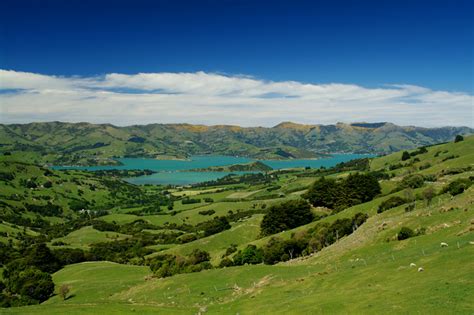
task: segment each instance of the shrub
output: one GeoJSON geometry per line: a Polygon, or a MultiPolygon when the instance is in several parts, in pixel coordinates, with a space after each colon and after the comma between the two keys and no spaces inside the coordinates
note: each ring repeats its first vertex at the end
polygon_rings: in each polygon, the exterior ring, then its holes
{"type": "Polygon", "coordinates": [[[431,186],[424,190],[422,194],[424,199],[427,201],[428,206],[430,205],[432,200],[436,194],[436,193],[433,187],[431,186]]]}
{"type": "Polygon", "coordinates": [[[392,196],[381,203],[378,208],[377,213],[381,213],[387,210],[401,205],[406,203],[407,202],[404,198],[397,196],[392,196]]]}
{"type": "Polygon", "coordinates": [[[86,259],[84,251],[80,249],[74,248],[76,249],[70,248],[59,248],[61,249],[57,249],[53,250],[53,253],[56,258],[60,263],[62,266],[81,262],[86,261],[86,259]]]}
{"type": "Polygon", "coordinates": [[[470,178],[461,178],[453,181],[444,187],[442,190],[443,193],[448,193],[452,195],[453,196],[457,195],[463,192],[467,189],[472,185],[472,182],[470,178]]]}
{"type": "Polygon", "coordinates": [[[196,249],[187,257],[177,256],[168,254],[164,254],[156,256],[152,259],[150,265],[150,269],[159,277],[168,277],[180,273],[198,272],[199,271],[212,268],[212,266],[209,261],[210,257],[209,253],[198,249],[196,249]]]}
{"type": "Polygon", "coordinates": [[[443,159],[442,161],[444,162],[445,161],[458,158],[460,156],[456,155],[452,155],[448,156],[444,158],[443,159]]]}
{"type": "Polygon", "coordinates": [[[51,188],[52,186],[52,182],[50,181],[48,181],[44,183],[43,186],[45,188],[51,188]]]}
{"type": "Polygon", "coordinates": [[[408,160],[408,158],[409,160],[411,156],[410,155],[407,151],[404,151],[402,154],[401,160],[404,161],[408,160]]]}
{"type": "Polygon", "coordinates": [[[206,221],[198,224],[196,227],[199,230],[203,230],[206,237],[223,231],[231,228],[231,227],[227,218],[225,217],[214,217],[212,220],[206,221]]]}
{"type": "Polygon", "coordinates": [[[419,170],[422,170],[430,168],[432,165],[430,163],[426,163],[424,164],[419,166],[419,170]]]}
{"type": "Polygon", "coordinates": [[[223,256],[224,257],[228,256],[237,251],[237,245],[235,244],[231,244],[226,250],[226,251],[223,256]]]}
{"type": "Polygon", "coordinates": [[[456,135],[454,142],[456,143],[459,142],[463,141],[464,139],[462,135],[456,135]]]}
{"type": "Polygon", "coordinates": [[[198,213],[201,215],[211,215],[215,214],[215,210],[209,209],[211,210],[207,210],[199,211],[198,213]]]}
{"type": "Polygon", "coordinates": [[[233,266],[233,261],[227,257],[226,257],[222,259],[219,265],[219,268],[229,267],[233,266]]]}
{"type": "Polygon", "coordinates": [[[183,205],[188,204],[201,203],[201,199],[197,198],[195,199],[187,197],[188,198],[186,198],[181,201],[183,205]]]}
{"type": "Polygon", "coordinates": [[[66,299],[70,291],[71,287],[69,286],[70,285],[65,284],[61,285],[61,286],[59,290],[59,294],[60,296],[63,300],[67,300],[66,299]]]}
{"type": "Polygon", "coordinates": [[[397,237],[398,240],[404,240],[412,237],[415,236],[415,232],[411,229],[407,227],[402,227],[400,231],[398,232],[397,237]]]}
{"type": "Polygon", "coordinates": [[[194,234],[185,234],[181,236],[177,239],[181,244],[182,244],[191,242],[197,239],[197,236],[194,234]]]}
{"type": "Polygon", "coordinates": [[[263,262],[263,251],[255,246],[256,245],[249,245],[243,250],[238,252],[233,258],[234,265],[254,264],[258,264],[262,262],[263,262]]]}
{"type": "Polygon", "coordinates": [[[423,175],[417,174],[412,174],[414,175],[409,175],[404,177],[401,182],[399,186],[401,188],[413,188],[413,189],[422,187],[424,183],[424,179],[423,175]]]}
{"type": "Polygon", "coordinates": [[[437,180],[437,176],[434,174],[426,174],[428,175],[424,175],[424,180],[428,182],[436,182],[437,180]]]}

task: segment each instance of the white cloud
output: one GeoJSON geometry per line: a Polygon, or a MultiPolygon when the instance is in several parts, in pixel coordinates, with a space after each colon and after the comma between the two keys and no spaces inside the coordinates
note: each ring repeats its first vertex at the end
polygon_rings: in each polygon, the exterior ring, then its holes
{"type": "Polygon", "coordinates": [[[288,120],[303,123],[326,123],[364,121],[370,122],[387,121],[402,125],[434,126],[457,125],[473,126],[473,96],[467,93],[436,91],[422,87],[404,84],[388,85],[378,88],[368,88],[351,84],[309,84],[293,81],[274,82],[261,80],[247,76],[231,76],[204,72],[188,73],[143,73],[131,75],[113,73],[102,76],[82,77],[76,76],[70,77],[52,76],[23,72],[0,70],[0,123],[19,123],[56,120],[73,122],[84,121],[99,123],[113,123],[119,125],[180,122],[214,124],[234,124],[246,126],[264,125],[269,126],[288,120]]]}

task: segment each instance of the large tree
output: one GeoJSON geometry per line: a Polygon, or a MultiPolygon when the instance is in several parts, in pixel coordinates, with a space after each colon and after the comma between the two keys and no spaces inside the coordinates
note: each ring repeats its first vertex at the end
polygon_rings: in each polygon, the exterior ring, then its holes
{"type": "Polygon", "coordinates": [[[306,224],[312,221],[314,217],[309,204],[304,200],[298,200],[294,201],[288,201],[281,204],[272,206],[264,217],[261,224],[261,231],[262,235],[268,235],[277,233],[286,230],[294,228],[298,226],[306,224]]]}

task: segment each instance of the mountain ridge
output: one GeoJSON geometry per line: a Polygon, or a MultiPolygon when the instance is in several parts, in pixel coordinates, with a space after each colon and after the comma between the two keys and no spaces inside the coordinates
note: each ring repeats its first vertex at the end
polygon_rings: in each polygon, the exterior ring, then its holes
{"type": "Polygon", "coordinates": [[[181,158],[193,155],[219,154],[264,159],[318,158],[331,153],[360,153],[383,154],[449,141],[459,134],[473,134],[473,129],[466,127],[446,127],[432,128],[409,126],[398,126],[389,122],[371,123],[339,123],[328,125],[307,125],[290,122],[284,122],[272,127],[243,127],[231,125],[155,124],[126,126],[122,127],[111,124],[74,123],[56,122],[38,122],[26,124],[0,124],[0,151],[32,151],[37,153],[39,161],[58,164],[114,164],[113,159],[124,157],[158,158],[165,156],[181,158]],[[50,154],[49,160],[44,158],[50,154]]]}

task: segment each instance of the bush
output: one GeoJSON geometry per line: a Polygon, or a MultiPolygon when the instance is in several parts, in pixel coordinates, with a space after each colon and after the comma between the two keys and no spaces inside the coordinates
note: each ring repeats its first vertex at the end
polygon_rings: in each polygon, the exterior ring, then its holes
{"type": "Polygon", "coordinates": [[[228,219],[225,217],[214,217],[212,220],[206,221],[198,224],[196,227],[199,230],[203,230],[206,237],[223,231],[231,228],[231,226],[229,223],[228,219]]]}
{"type": "Polygon", "coordinates": [[[66,300],[71,288],[69,285],[65,284],[61,285],[59,292],[60,297],[64,300],[66,300]]]}
{"type": "Polygon", "coordinates": [[[422,187],[424,183],[424,179],[423,175],[417,174],[412,174],[414,175],[409,175],[404,177],[401,182],[399,186],[399,188],[403,189],[406,188],[412,188],[414,189],[422,187]]]}
{"type": "Polygon", "coordinates": [[[211,215],[215,214],[215,210],[209,209],[211,210],[207,210],[199,211],[198,213],[201,215],[211,215]]]}
{"type": "Polygon", "coordinates": [[[243,250],[238,252],[233,258],[234,265],[254,264],[258,264],[262,262],[263,262],[263,251],[255,246],[256,245],[249,245],[243,250]]]}
{"type": "Polygon", "coordinates": [[[409,160],[411,156],[410,155],[407,151],[404,151],[402,154],[401,160],[404,161],[408,160],[408,158],[409,160]]]}
{"type": "Polygon", "coordinates": [[[181,244],[182,244],[191,242],[197,239],[197,236],[194,234],[185,234],[181,236],[177,239],[181,244]]]}
{"type": "Polygon", "coordinates": [[[52,186],[52,182],[50,181],[48,181],[44,183],[43,186],[45,188],[51,188],[52,186]]]}
{"type": "Polygon", "coordinates": [[[34,246],[28,250],[25,259],[28,265],[33,266],[44,272],[51,273],[55,272],[61,268],[61,264],[56,257],[44,243],[41,243],[34,246]]]}
{"type": "Polygon", "coordinates": [[[10,293],[19,295],[27,298],[27,304],[33,304],[42,302],[48,299],[52,294],[54,290],[54,284],[50,275],[34,267],[28,267],[24,269],[21,268],[11,271],[4,272],[6,290],[10,293]]]}
{"type": "Polygon", "coordinates": [[[447,185],[442,189],[442,193],[448,193],[454,196],[464,192],[467,189],[472,185],[472,183],[471,179],[467,178],[461,178],[453,181],[447,185]]]}
{"type": "Polygon", "coordinates": [[[430,163],[426,163],[424,164],[419,166],[419,170],[422,170],[430,168],[432,165],[430,163]]]}
{"type": "Polygon", "coordinates": [[[431,186],[427,187],[422,193],[423,198],[427,201],[428,206],[430,205],[433,198],[435,197],[436,193],[435,189],[431,186]]]}
{"type": "Polygon", "coordinates": [[[456,135],[454,142],[456,143],[459,142],[463,141],[464,139],[462,135],[456,135]]]}
{"type": "Polygon", "coordinates": [[[80,249],[66,248],[59,248],[61,249],[57,249],[53,250],[53,254],[62,266],[81,262],[86,261],[86,259],[84,251],[80,249]]]}
{"type": "Polygon", "coordinates": [[[177,256],[168,254],[164,254],[156,256],[152,259],[150,264],[150,268],[157,276],[162,278],[171,276],[175,274],[182,273],[197,272],[206,269],[213,268],[209,261],[210,257],[209,253],[198,249],[196,249],[187,257],[177,256]]]}
{"type": "Polygon", "coordinates": [[[223,256],[224,257],[228,256],[237,251],[237,245],[235,244],[231,244],[226,250],[226,251],[223,256]]]}
{"type": "Polygon", "coordinates": [[[404,240],[412,237],[416,235],[414,231],[411,229],[407,227],[402,227],[400,231],[399,231],[397,235],[397,239],[400,241],[400,240],[404,240]]]}
{"type": "Polygon", "coordinates": [[[222,259],[219,265],[219,268],[229,267],[233,266],[233,261],[230,259],[226,257],[222,259]]]}
{"type": "Polygon", "coordinates": [[[188,204],[201,203],[201,199],[197,198],[195,199],[187,197],[188,198],[185,198],[181,201],[183,205],[188,204]]]}
{"type": "Polygon", "coordinates": [[[436,182],[437,180],[437,176],[434,174],[426,174],[428,175],[424,175],[424,180],[428,182],[436,182]]]}
{"type": "Polygon", "coordinates": [[[381,213],[387,210],[401,205],[406,203],[407,202],[404,198],[397,196],[393,196],[389,198],[381,203],[378,208],[377,213],[381,213]]]}

